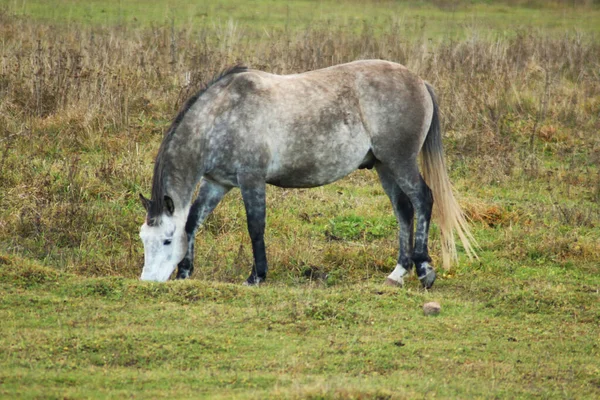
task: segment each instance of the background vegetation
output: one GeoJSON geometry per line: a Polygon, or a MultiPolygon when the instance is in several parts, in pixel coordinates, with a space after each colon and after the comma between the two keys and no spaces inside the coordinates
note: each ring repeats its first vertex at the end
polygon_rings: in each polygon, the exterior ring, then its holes
{"type": "MultiPolygon", "coordinates": [[[[340,2],[208,1],[192,5],[182,1],[1,1],[0,6],[0,313],[0,394],[11,397],[122,397],[132,395],[175,397],[215,396],[312,398],[481,397],[597,397],[600,392],[599,348],[600,234],[600,41],[600,11],[593,1],[506,1],[340,2]],[[250,269],[251,253],[239,192],[231,192],[198,234],[194,280],[157,285],[136,282],[144,258],[137,232],[145,216],[136,193],[149,193],[153,160],[164,132],[182,102],[220,70],[237,62],[277,73],[294,73],[363,58],[382,58],[403,63],[436,86],[441,104],[450,174],[481,247],[480,259],[443,272],[432,291],[424,292],[413,278],[402,291],[383,288],[379,284],[395,264],[397,231],[391,209],[373,171],[360,171],[331,186],[308,190],[268,189],[268,239],[269,283],[256,291],[239,286],[250,269]],[[422,317],[420,307],[427,299],[440,301],[443,313],[437,318],[422,317]]],[[[435,226],[432,233],[433,260],[438,262],[439,239],[435,226]]]]}

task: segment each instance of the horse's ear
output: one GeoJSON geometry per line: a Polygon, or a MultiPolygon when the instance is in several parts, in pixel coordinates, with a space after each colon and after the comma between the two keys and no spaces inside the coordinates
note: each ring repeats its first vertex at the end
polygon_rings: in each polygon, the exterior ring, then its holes
{"type": "Polygon", "coordinates": [[[150,201],[152,200],[146,199],[140,192],[139,196],[142,203],[147,213],[148,212],[149,212],[150,207],[152,202],[150,201]]]}
{"type": "Polygon", "coordinates": [[[164,197],[165,207],[169,215],[173,215],[174,211],[174,205],[173,201],[171,197],[165,195],[164,197]]]}

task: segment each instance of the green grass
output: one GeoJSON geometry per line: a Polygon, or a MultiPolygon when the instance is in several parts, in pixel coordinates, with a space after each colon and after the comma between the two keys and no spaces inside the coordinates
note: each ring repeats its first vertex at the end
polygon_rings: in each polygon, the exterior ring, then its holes
{"type": "Polygon", "coordinates": [[[182,0],[117,1],[97,0],[86,1],[68,0],[50,2],[41,0],[0,0],[0,5],[15,15],[24,15],[47,21],[66,23],[82,23],[96,25],[121,25],[130,27],[169,24],[194,29],[217,24],[226,27],[229,21],[233,22],[240,31],[259,35],[270,34],[283,30],[296,30],[319,27],[342,26],[346,29],[360,31],[366,26],[374,26],[377,32],[387,25],[398,26],[402,35],[399,40],[420,36],[436,39],[440,37],[463,38],[475,30],[493,37],[513,34],[516,27],[526,30],[530,28],[542,29],[547,33],[558,33],[576,26],[577,30],[589,32],[600,32],[597,22],[600,17],[600,9],[596,7],[573,7],[571,2],[562,2],[516,7],[504,2],[470,1],[357,1],[353,0],[337,1],[312,1],[308,0],[292,1],[261,0],[243,1],[204,0],[197,2],[182,0]]]}
{"type": "Polygon", "coordinates": [[[498,397],[517,398],[540,397],[593,398],[599,394],[599,312],[597,306],[599,275],[581,280],[569,271],[562,272],[560,281],[547,280],[556,268],[548,268],[542,281],[531,275],[513,276],[476,270],[439,280],[434,292],[421,291],[415,278],[404,290],[382,288],[377,281],[326,288],[308,281],[292,286],[275,283],[256,289],[233,284],[196,281],[149,284],[121,278],[83,278],[58,273],[19,259],[3,259],[0,281],[3,294],[0,316],[3,322],[0,343],[0,394],[7,397],[82,398],[129,397],[137,393],[146,398],[213,398],[313,398],[498,397]],[[437,317],[425,317],[421,310],[422,303],[432,300],[441,302],[443,312],[437,317]]]}

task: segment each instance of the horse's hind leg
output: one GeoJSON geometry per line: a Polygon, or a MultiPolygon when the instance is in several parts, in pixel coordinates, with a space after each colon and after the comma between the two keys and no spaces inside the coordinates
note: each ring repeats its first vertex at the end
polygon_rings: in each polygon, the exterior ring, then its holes
{"type": "Polygon", "coordinates": [[[394,176],[388,168],[382,164],[379,163],[375,166],[384,190],[390,199],[399,227],[399,253],[397,265],[387,279],[386,284],[403,286],[403,277],[410,272],[413,264],[411,257],[413,244],[414,220],[414,209],[410,200],[397,184],[394,176]]]}
{"type": "Polygon", "coordinates": [[[266,185],[264,177],[259,174],[246,173],[242,175],[238,175],[238,180],[246,211],[248,229],[252,244],[254,263],[251,274],[245,283],[248,285],[257,285],[266,280],[267,270],[267,262],[264,238],[264,234],[266,221],[266,185]]]}
{"type": "Polygon", "coordinates": [[[433,284],[436,278],[436,274],[431,264],[431,260],[428,250],[428,241],[429,227],[432,213],[433,201],[432,193],[419,172],[416,160],[413,162],[404,162],[403,165],[392,169],[396,182],[402,191],[406,194],[414,208],[416,217],[415,242],[411,258],[416,267],[417,276],[425,288],[430,288],[433,284]]]}
{"type": "Polygon", "coordinates": [[[178,269],[176,279],[184,279],[190,277],[193,271],[193,263],[195,235],[198,228],[215,208],[225,195],[231,189],[209,180],[203,179],[201,183],[199,193],[197,198],[191,207],[185,227],[188,241],[188,248],[185,257],[178,265],[178,269]]]}

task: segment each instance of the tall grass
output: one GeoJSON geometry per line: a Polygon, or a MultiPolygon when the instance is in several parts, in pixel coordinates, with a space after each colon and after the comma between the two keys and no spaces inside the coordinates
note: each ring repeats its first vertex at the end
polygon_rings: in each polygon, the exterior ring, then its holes
{"type": "MultiPolygon", "coordinates": [[[[171,24],[133,28],[126,26],[104,27],[77,25],[61,26],[0,14],[1,57],[0,70],[0,252],[36,258],[47,265],[88,275],[137,275],[143,253],[136,234],[144,213],[137,203],[137,193],[149,191],[153,159],[163,132],[179,106],[211,76],[236,62],[275,73],[290,74],[359,59],[380,58],[402,63],[432,83],[439,94],[451,172],[463,196],[463,204],[482,232],[500,223],[532,224],[538,239],[553,220],[558,222],[546,248],[540,243],[540,251],[554,258],[557,244],[566,246],[566,259],[598,260],[597,245],[600,196],[600,121],[599,43],[593,35],[571,31],[549,37],[531,27],[490,41],[475,28],[466,40],[430,39],[418,34],[407,38],[400,20],[381,28],[366,22],[356,29],[343,24],[269,33],[248,32],[233,21],[195,29],[177,27],[171,24]],[[496,205],[491,198],[514,188],[517,181],[524,200],[539,197],[534,203],[496,205]],[[557,232],[575,228],[577,238],[564,239],[557,232]],[[570,245],[576,239],[578,250],[570,245]]],[[[270,189],[270,255],[276,271],[296,271],[314,264],[334,272],[345,269],[351,277],[365,276],[361,268],[384,269],[391,267],[395,256],[395,230],[384,228],[385,235],[368,239],[361,221],[355,226],[363,240],[333,241],[327,233],[335,210],[361,206],[357,196],[370,196],[378,213],[365,216],[370,222],[392,214],[373,174],[364,172],[351,177],[335,189],[290,192],[270,189]]],[[[251,259],[240,207],[234,195],[209,219],[198,248],[206,269],[200,269],[199,278],[233,280],[245,272],[251,259]]],[[[433,231],[434,248],[439,239],[433,231]]]]}

